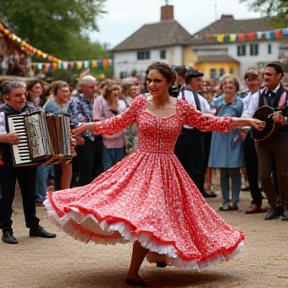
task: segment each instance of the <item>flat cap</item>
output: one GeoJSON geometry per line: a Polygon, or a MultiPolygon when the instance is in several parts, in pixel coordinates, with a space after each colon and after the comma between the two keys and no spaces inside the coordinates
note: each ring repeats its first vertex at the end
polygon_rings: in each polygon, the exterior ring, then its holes
{"type": "Polygon", "coordinates": [[[190,78],[189,79],[193,78],[200,77],[204,76],[204,74],[200,72],[196,69],[195,68],[191,68],[189,69],[188,70],[186,76],[186,78],[190,78]]]}

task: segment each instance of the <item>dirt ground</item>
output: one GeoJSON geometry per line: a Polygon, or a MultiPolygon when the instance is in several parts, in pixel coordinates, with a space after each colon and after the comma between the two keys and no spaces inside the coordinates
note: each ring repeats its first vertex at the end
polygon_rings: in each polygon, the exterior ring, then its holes
{"type": "MultiPolygon", "coordinates": [[[[41,225],[50,231],[57,233],[57,239],[28,238],[28,231],[24,223],[21,199],[18,192],[14,204],[15,214],[13,218],[15,235],[20,244],[10,245],[0,242],[0,288],[73,288],[107,288],[130,287],[124,284],[124,278],[129,264],[131,252],[131,244],[108,246],[90,243],[86,244],[76,241],[51,224],[48,220],[43,206],[37,207],[37,213],[41,220],[41,225]]],[[[158,268],[144,261],[140,274],[151,283],[149,287],[164,288],[198,288],[202,287],[223,288],[267,288],[273,287],[282,288],[288,288],[288,223],[280,220],[263,221],[263,214],[246,215],[244,210],[250,206],[250,192],[241,192],[240,199],[240,211],[218,212],[229,224],[244,232],[246,240],[243,252],[233,260],[200,272],[184,271],[173,267],[163,268],[158,268]]],[[[219,185],[215,185],[218,197],[206,200],[216,211],[221,204],[219,185]]],[[[268,202],[264,200],[264,206],[268,202]]]]}

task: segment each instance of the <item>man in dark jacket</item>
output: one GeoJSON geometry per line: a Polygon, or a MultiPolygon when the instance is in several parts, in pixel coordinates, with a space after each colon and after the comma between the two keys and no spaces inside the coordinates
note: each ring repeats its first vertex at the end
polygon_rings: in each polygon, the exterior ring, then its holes
{"type": "Polygon", "coordinates": [[[44,228],[39,225],[39,220],[36,215],[35,200],[36,176],[36,166],[14,167],[11,149],[11,145],[15,145],[19,144],[19,136],[15,133],[9,133],[9,129],[7,123],[7,118],[9,115],[39,111],[38,107],[31,103],[26,101],[26,86],[24,83],[16,81],[8,81],[1,85],[1,90],[5,103],[0,109],[0,141],[2,153],[2,159],[0,167],[0,182],[1,186],[0,199],[0,227],[3,231],[2,241],[9,244],[16,244],[18,243],[17,239],[13,236],[12,223],[12,206],[15,194],[15,188],[16,180],[17,178],[21,191],[26,227],[30,229],[29,236],[33,237],[56,238],[55,234],[47,232],[44,228]]]}

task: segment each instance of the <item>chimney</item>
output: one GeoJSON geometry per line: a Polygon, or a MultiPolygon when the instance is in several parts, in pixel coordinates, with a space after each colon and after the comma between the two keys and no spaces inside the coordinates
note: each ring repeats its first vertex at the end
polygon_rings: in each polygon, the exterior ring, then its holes
{"type": "Polygon", "coordinates": [[[170,5],[165,4],[167,5],[161,7],[161,21],[169,20],[173,20],[174,18],[174,6],[170,5]]]}

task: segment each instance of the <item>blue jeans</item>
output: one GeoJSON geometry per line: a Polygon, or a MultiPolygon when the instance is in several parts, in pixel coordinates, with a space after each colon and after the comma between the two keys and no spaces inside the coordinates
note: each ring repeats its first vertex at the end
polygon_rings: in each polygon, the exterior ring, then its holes
{"type": "Polygon", "coordinates": [[[220,168],[220,180],[222,195],[223,201],[223,205],[229,203],[229,198],[230,186],[229,179],[231,176],[232,188],[232,199],[233,205],[238,206],[239,201],[239,197],[241,186],[241,177],[240,168],[220,168]]]}
{"type": "Polygon", "coordinates": [[[36,182],[36,189],[35,194],[36,200],[43,201],[47,198],[46,197],[47,183],[50,170],[51,170],[51,166],[39,166],[37,167],[36,182]]]}
{"type": "Polygon", "coordinates": [[[116,164],[118,162],[124,158],[124,147],[122,148],[106,148],[104,145],[103,148],[103,168],[105,172],[107,170],[116,164]]]}

